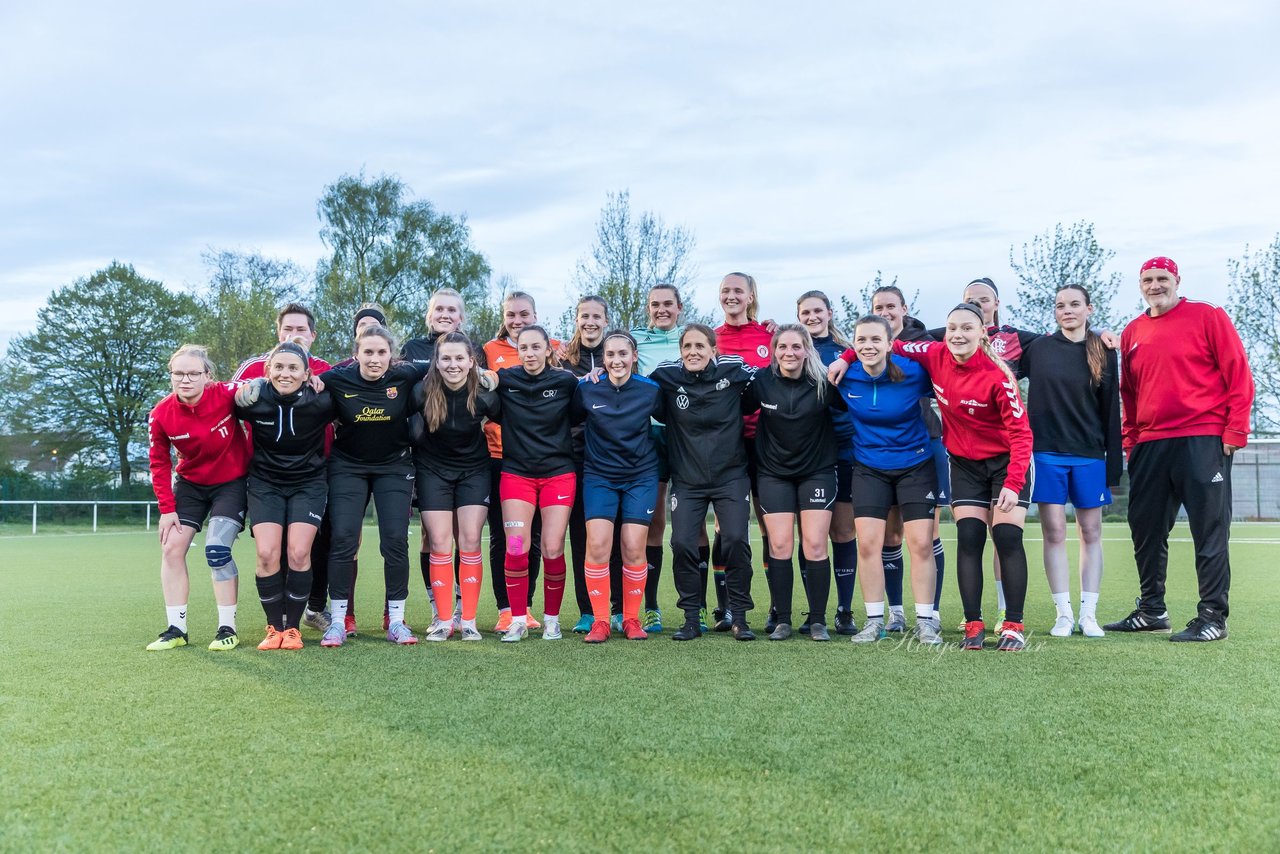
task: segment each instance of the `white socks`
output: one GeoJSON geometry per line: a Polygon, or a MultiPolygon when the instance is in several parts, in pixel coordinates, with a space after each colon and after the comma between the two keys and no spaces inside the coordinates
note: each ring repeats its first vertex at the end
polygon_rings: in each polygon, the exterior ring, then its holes
{"type": "Polygon", "coordinates": [[[406,600],[388,600],[387,605],[389,624],[403,623],[404,619],[406,600]]]}
{"type": "Polygon", "coordinates": [[[884,618],[886,603],[882,601],[873,603],[869,602],[865,603],[866,614],[868,619],[874,619],[883,620],[884,618]]]}
{"type": "Polygon", "coordinates": [[[1052,593],[1051,596],[1056,608],[1057,616],[1074,617],[1070,597],[1070,591],[1058,593],[1052,593]]]}
{"type": "Polygon", "coordinates": [[[230,605],[217,605],[219,621],[219,626],[226,626],[230,628],[234,631],[236,628],[236,618],[237,606],[234,604],[230,605]]]}
{"type": "Polygon", "coordinates": [[[1099,592],[1092,592],[1082,591],[1080,606],[1080,615],[1081,619],[1087,617],[1096,618],[1096,607],[1099,596],[1099,592]]]}
{"type": "Polygon", "coordinates": [[[927,603],[915,603],[915,611],[917,620],[931,620],[934,614],[932,602],[927,603]]]}
{"type": "Polygon", "coordinates": [[[335,599],[330,602],[331,607],[330,614],[333,622],[340,625],[344,624],[348,609],[348,600],[339,600],[335,599]]]}
{"type": "Polygon", "coordinates": [[[185,634],[188,630],[187,625],[187,604],[183,604],[176,606],[166,606],[166,611],[168,624],[175,627],[185,634]]]}

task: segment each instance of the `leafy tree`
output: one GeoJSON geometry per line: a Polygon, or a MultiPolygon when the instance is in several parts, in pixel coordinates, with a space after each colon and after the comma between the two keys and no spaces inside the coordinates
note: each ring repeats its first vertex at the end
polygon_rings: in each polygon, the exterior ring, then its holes
{"type": "MultiPolygon", "coordinates": [[[[628,328],[644,324],[647,319],[647,298],[650,287],[659,283],[673,284],[678,289],[688,312],[693,310],[693,293],[689,285],[697,271],[691,257],[695,246],[694,234],[683,226],[667,227],[661,217],[649,211],[633,214],[628,189],[618,193],[609,193],[596,225],[596,238],[588,256],[580,260],[574,277],[577,290],[570,293],[572,303],[585,294],[597,294],[605,298],[610,307],[610,320],[613,325],[628,328]]],[[[568,328],[572,330],[573,306],[561,320],[569,319],[568,328]]]]}
{"type": "MultiPolygon", "coordinates": [[[[858,319],[870,313],[874,302],[873,295],[881,286],[898,286],[898,276],[886,282],[881,271],[877,270],[874,278],[866,283],[860,291],[857,303],[846,295],[839,295],[838,304],[833,304],[833,319],[837,326],[846,334],[851,334],[858,319]]],[[[919,297],[918,288],[913,295],[904,294],[908,302],[908,308],[913,310],[919,297]]]]}
{"type": "Polygon", "coordinates": [[[1247,245],[1241,258],[1228,260],[1228,310],[1244,343],[1256,389],[1253,417],[1255,430],[1275,431],[1280,428],[1280,233],[1272,243],[1259,253],[1252,253],[1247,245]]]}
{"type": "Polygon", "coordinates": [[[410,200],[410,188],[394,175],[381,175],[367,180],[363,174],[343,176],[326,188],[317,205],[321,239],[332,254],[318,264],[315,305],[320,336],[330,344],[349,341],[351,318],[359,304],[373,301],[383,306],[405,334],[418,334],[431,292],[441,287],[452,287],[460,292],[469,304],[486,298],[490,269],[485,257],[473,248],[465,216],[455,217],[439,212],[426,200],[410,200]]]}
{"type": "Polygon", "coordinates": [[[229,378],[241,361],[268,348],[276,341],[274,322],[280,305],[300,298],[306,283],[306,273],[292,261],[265,258],[261,254],[208,250],[202,257],[210,272],[209,283],[197,294],[198,312],[193,337],[198,342],[207,345],[219,378],[229,378]]]}
{"type": "Polygon", "coordinates": [[[1124,321],[1111,308],[1112,299],[1119,291],[1124,277],[1118,273],[1104,274],[1104,267],[1115,255],[1114,251],[1102,248],[1095,239],[1093,223],[1081,221],[1065,227],[1061,224],[1023,244],[1021,264],[1016,258],[1014,246],[1010,246],[1010,264],[1018,280],[1014,305],[1008,309],[1012,319],[1026,328],[1042,329],[1053,325],[1055,297],[1058,290],[1066,284],[1079,284],[1088,289],[1095,311],[1091,323],[1096,328],[1114,329],[1124,321]]]}
{"type": "Polygon", "coordinates": [[[160,282],[140,276],[132,266],[113,261],[109,266],[54,292],[39,313],[35,332],[12,340],[7,353],[2,402],[15,428],[43,433],[72,433],[86,441],[88,449],[112,455],[118,462],[122,485],[131,482],[130,443],[145,441],[146,422],[151,406],[168,391],[167,358],[178,346],[189,338],[196,303],[190,296],[171,293],[160,282]]]}

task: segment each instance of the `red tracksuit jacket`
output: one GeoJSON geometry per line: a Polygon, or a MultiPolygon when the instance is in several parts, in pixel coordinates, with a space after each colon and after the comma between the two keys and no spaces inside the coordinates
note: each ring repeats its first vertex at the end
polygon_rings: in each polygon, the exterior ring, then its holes
{"type": "Polygon", "coordinates": [[[199,485],[215,485],[232,481],[247,474],[251,452],[251,440],[234,414],[235,385],[230,383],[209,383],[195,407],[180,402],[175,394],[168,395],[153,408],[149,418],[150,447],[149,452],[152,485],[162,513],[175,512],[175,501],[172,486],[173,469],[170,452],[173,448],[178,454],[176,473],[184,479],[199,485]]]}
{"type": "Polygon", "coordinates": [[[1190,436],[1221,436],[1224,442],[1241,447],[1246,445],[1255,388],[1242,342],[1226,311],[1211,304],[1182,298],[1172,310],[1156,318],[1144,313],[1129,323],[1121,334],[1122,366],[1120,384],[1122,404],[1122,440],[1126,455],[1139,442],[1190,436]]]}

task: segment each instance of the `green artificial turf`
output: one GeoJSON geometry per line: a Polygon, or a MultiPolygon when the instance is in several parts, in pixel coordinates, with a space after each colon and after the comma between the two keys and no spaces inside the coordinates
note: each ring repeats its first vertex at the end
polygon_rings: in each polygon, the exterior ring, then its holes
{"type": "MultiPolygon", "coordinates": [[[[340,650],[323,650],[310,630],[301,653],[256,651],[263,621],[248,569],[242,581],[240,650],[208,652],[216,618],[206,569],[192,571],[191,646],[163,654],[142,650],[164,625],[154,532],[0,537],[0,850],[434,850],[629,851],[977,848],[1069,851],[1276,850],[1280,845],[1280,683],[1276,571],[1280,526],[1236,526],[1234,538],[1231,638],[1218,644],[1174,645],[1164,636],[1049,639],[1053,610],[1039,566],[1039,543],[1030,539],[1029,651],[1019,655],[957,652],[958,596],[949,573],[943,609],[948,647],[938,652],[891,640],[863,649],[844,640],[738,643],[721,634],[677,645],[666,635],[587,647],[577,637],[503,645],[486,632],[485,642],[392,647],[377,630],[382,589],[374,530],[365,535],[358,603],[363,632],[340,650]]],[[[1125,527],[1106,527],[1108,567],[1099,615],[1103,622],[1128,614],[1137,585],[1125,527]]],[[[1194,616],[1195,586],[1189,542],[1174,542],[1169,597],[1175,627],[1194,616]]],[[[415,566],[408,622],[424,629],[428,607],[415,566]]],[[[678,622],[668,567],[662,584],[668,623],[678,622]]],[[[495,617],[487,579],[480,625],[489,630],[495,617]]],[[[241,568],[253,567],[248,538],[236,545],[241,568]]],[[[768,598],[759,572],[753,590],[762,609],[768,598]]],[[[565,631],[577,615],[568,590],[565,631]]]]}

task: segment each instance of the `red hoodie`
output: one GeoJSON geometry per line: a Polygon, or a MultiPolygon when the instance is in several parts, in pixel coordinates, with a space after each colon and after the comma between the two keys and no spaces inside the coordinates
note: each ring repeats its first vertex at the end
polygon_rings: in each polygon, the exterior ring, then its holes
{"type": "Polygon", "coordinates": [[[1032,454],[1033,438],[1028,419],[1016,386],[998,366],[982,352],[975,353],[964,365],[957,363],[945,343],[921,340],[904,342],[893,342],[893,352],[918,362],[928,370],[942,417],[942,440],[949,453],[971,460],[983,460],[1006,453],[1010,455],[1004,486],[1016,492],[1022,491],[1032,454]]]}
{"type": "MultiPolygon", "coordinates": [[[[755,321],[749,321],[742,325],[734,326],[726,323],[715,330],[717,339],[717,352],[721,354],[740,356],[747,366],[757,368],[769,367],[771,359],[770,348],[772,337],[766,327],[755,321]]],[[[744,417],[744,438],[751,439],[755,436],[759,416],[757,412],[744,417]]]]}
{"type": "Polygon", "coordinates": [[[1127,325],[1121,335],[1122,368],[1120,382],[1122,405],[1122,441],[1126,454],[1138,443],[1186,436],[1221,436],[1225,443],[1241,447],[1246,445],[1255,388],[1242,342],[1226,311],[1212,304],[1181,298],[1171,310],[1155,318],[1144,312],[1127,325]]]}
{"type": "Polygon", "coordinates": [[[235,384],[209,383],[195,407],[180,402],[175,394],[168,395],[155,406],[149,417],[150,447],[149,451],[152,485],[162,513],[174,512],[176,506],[172,488],[173,468],[170,455],[171,448],[178,453],[177,474],[185,480],[202,485],[215,485],[232,481],[247,474],[251,452],[251,440],[234,415],[235,384]]]}

